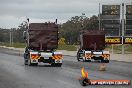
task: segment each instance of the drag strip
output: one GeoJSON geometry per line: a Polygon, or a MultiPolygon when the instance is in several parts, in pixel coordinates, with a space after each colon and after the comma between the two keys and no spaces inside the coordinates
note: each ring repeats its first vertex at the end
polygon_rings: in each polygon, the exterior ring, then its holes
{"type": "MultiPolygon", "coordinates": [[[[78,80],[81,75],[81,69],[84,65],[85,69],[89,72],[89,78],[92,79],[128,79],[132,80],[132,78],[131,73],[132,75],[131,69],[130,69],[128,74],[128,68],[130,68],[129,66],[132,66],[131,63],[115,62],[111,62],[108,64],[107,65],[107,71],[102,72],[98,70],[99,66],[102,63],[96,63],[98,62],[93,63],[81,62],[77,62],[76,57],[74,57],[64,56],[63,64],[62,67],[52,67],[46,64],[44,64],[40,63],[39,66],[25,66],[23,63],[23,59],[22,55],[14,54],[12,54],[17,52],[18,51],[8,50],[2,50],[1,48],[0,53],[0,78],[1,76],[0,83],[0,88],[84,88],[79,84],[78,80]],[[7,53],[4,53],[5,52],[7,53]],[[116,68],[113,68],[114,67],[116,68]],[[120,73],[122,74],[119,74],[120,73]]],[[[89,86],[85,87],[88,88],[130,88],[132,87],[130,86],[89,86]]]]}

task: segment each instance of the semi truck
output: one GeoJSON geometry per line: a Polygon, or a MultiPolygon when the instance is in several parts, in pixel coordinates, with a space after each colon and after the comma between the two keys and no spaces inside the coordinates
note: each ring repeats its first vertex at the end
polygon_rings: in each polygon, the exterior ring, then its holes
{"type": "Polygon", "coordinates": [[[24,61],[25,65],[30,65],[28,66],[35,65],[39,65],[37,64],[41,62],[45,63],[49,63],[52,66],[60,66],[62,65],[62,61],[63,55],[62,57],[62,52],[57,52],[56,50],[58,47],[58,25],[54,22],[37,23],[31,23],[27,22],[27,27],[26,32],[25,30],[23,34],[25,41],[26,39],[26,45],[24,55],[24,61]]]}
{"type": "Polygon", "coordinates": [[[109,63],[110,58],[110,54],[109,51],[104,50],[106,45],[105,42],[105,35],[104,31],[98,30],[84,30],[80,32],[80,39],[79,37],[80,42],[80,46],[77,53],[77,60],[80,61],[89,61],[89,62],[97,60],[101,62],[108,63],[109,63]]]}

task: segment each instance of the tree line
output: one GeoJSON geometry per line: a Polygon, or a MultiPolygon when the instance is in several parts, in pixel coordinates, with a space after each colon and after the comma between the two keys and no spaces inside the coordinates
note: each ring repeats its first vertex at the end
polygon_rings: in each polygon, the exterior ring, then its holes
{"type": "MultiPolygon", "coordinates": [[[[66,22],[62,24],[59,24],[59,38],[64,38],[67,45],[68,44],[76,44],[78,43],[79,33],[82,30],[97,30],[99,28],[98,25],[99,24],[98,20],[98,16],[93,15],[93,16],[89,18],[84,15],[80,15],[82,16],[75,16],[70,18],[72,19],[70,19],[66,22]]],[[[14,42],[24,43],[26,41],[23,38],[23,31],[26,30],[25,24],[21,23],[23,24],[20,24],[18,28],[5,29],[1,28],[0,29],[0,42],[10,42],[11,39],[14,42]]]]}
{"type": "Polygon", "coordinates": [[[3,43],[9,43],[10,41],[15,42],[24,43],[25,41],[23,38],[23,31],[27,30],[26,29],[24,24],[19,24],[21,25],[17,28],[6,29],[0,28],[0,42],[3,43]]]}
{"type": "Polygon", "coordinates": [[[98,17],[94,15],[93,16],[89,18],[85,16],[81,15],[83,16],[77,16],[73,17],[65,23],[64,22],[61,26],[60,24],[61,27],[59,27],[60,37],[61,37],[65,38],[65,42],[68,44],[78,44],[79,36],[80,31],[83,30],[98,30],[99,26],[99,24],[98,17]]]}

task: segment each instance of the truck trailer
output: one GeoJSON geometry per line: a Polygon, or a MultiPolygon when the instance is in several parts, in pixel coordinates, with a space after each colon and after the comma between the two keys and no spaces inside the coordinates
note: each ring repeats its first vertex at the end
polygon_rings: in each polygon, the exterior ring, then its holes
{"type": "Polygon", "coordinates": [[[89,61],[89,62],[97,60],[102,62],[109,63],[110,58],[110,54],[109,51],[104,50],[106,45],[105,44],[105,35],[104,31],[96,30],[84,30],[80,32],[80,48],[78,49],[77,56],[77,60],[80,61],[89,61]]]}
{"type": "Polygon", "coordinates": [[[26,45],[24,55],[24,61],[25,65],[38,65],[39,62],[48,63],[52,66],[61,66],[62,64],[62,52],[57,52],[56,50],[58,47],[58,25],[55,23],[48,22],[48,23],[46,22],[44,23],[27,23],[27,28],[25,32],[24,30],[23,36],[24,34],[24,38],[26,41],[26,45]]]}

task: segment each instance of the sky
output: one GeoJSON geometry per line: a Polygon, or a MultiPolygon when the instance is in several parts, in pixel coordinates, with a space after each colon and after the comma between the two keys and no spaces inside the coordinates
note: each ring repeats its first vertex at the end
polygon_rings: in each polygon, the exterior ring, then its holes
{"type": "Polygon", "coordinates": [[[129,4],[127,3],[132,3],[132,0],[0,0],[0,28],[17,28],[22,22],[26,20],[26,18],[29,18],[31,23],[33,23],[38,22],[36,23],[43,22],[48,22],[46,21],[54,22],[56,18],[57,20],[58,18],[58,23],[63,23],[70,19],[71,17],[76,16],[81,16],[83,12],[88,17],[89,17],[93,15],[97,15],[99,12],[99,3],[104,4],[119,4],[124,3],[129,4]]]}

